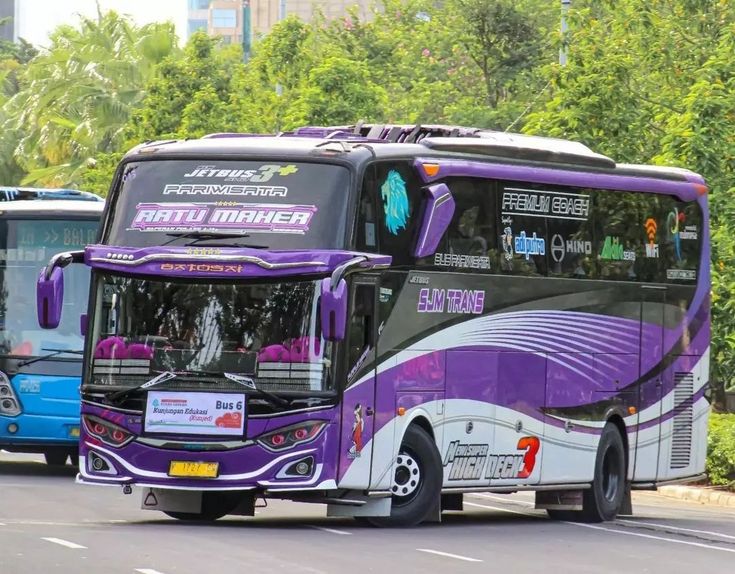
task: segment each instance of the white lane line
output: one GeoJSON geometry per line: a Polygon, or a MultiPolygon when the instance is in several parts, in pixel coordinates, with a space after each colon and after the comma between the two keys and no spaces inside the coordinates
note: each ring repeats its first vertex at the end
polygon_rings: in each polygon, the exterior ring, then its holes
{"type": "MultiPolygon", "coordinates": [[[[633,536],[691,546],[702,548],[718,550],[733,553],[735,553],[735,549],[722,547],[700,543],[640,533],[624,531],[616,529],[575,522],[565,521],[559,521],[565,524],[573,526],[615,533],[622,535],[633,536]]],[[[465,502],[464,505],[491,509],[529,517],[537,517],[538,515],[491,506],[465,502]]],[[[634,523],[636,521],[629,521],[634,523]]]]}
{"type": "Polygon", "coordinates": [[[0,523],[0,526],[8,526],[4,523],[0,523]]]}
{"type": "Polygon", "coordinates": [[[512,498],[482,493],[473,493],[473,496],[495,500],[501,502],[512,504],[513,503],[531,507],[535,507],[535,503],[512,498]]]}
{"type": "Polygon", "coordinates": [[[431,549],[417,548],[416,551],[432,554],[463,561],[472,562],[483,562],[483,560],[455,554],[434,550],[431,549]]]}
{"type": "Polygon", "coordinates": [[[139,568],[134,571],[140,574],[162,574],[162,573],[154,569],[143,568],[139,568]]]}
{"type": "Polygon", "coordinates": [[[636,526],[647,526],[684,532],[688,532],[692,533],[710,535],[728,539],[735,540],[735,536],[712,531],[694,529],[679,527],[663,524],[644,522],[635,520],[621,519],[617,519],[616,522],[628,524],[636,526]]]}
{"type": "Polygon", "coordinates": [[[72,549],[86,549],[87,547],[63,539],[48,537],[42,537],[41,539],[46,541],[60,545],[72,549]]]}
{"type": "Polygon", "coordinates": [[[309,527],[318,530],[334,534],[341,535],[352,535],[352,533],[350,532],[335,529],[317,526],[315,525],[306,525],[309,527]]]}
{"type": "Polygon", "coordinates": [[[634,536],[685,545],[728,552],[735,553],[735,549],[722,547],[700,543],[669,538],[633,532],[624,531],[587,524],[563,521],[566,524],[586,528],[630,536],[634,536]]]}

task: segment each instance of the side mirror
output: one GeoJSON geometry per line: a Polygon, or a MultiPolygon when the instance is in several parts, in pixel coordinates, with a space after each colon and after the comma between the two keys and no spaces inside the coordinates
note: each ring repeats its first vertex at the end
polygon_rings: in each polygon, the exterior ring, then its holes
{"type": "Polygon", "coordinates": [[[54,267],[47,279],[47,269],[43,268],[38,279],[37,286],[37,305],[38,321],[41,328],[48,329],[52,329],[57,328],[60,322],[62,310],[64,285],[63,276],[63,272],[61,267],[54,267]]]}
{"type": "Polygon", "coordinates": [[[86,337],[88,328],[88,314],[84,313],[80,315],[80,332],[82,336],[82,337],[86,337]]]}
{"type": "Polygon", "coordinates": [[[345,279],[340,279],[334,288],[331,287],[331,278],[324,278],[321,283],[320,312],[322,334],[327,341],[339,341],[344,339],[346,327],[347,315],[347,288],[345,279]]]}
{"type": "Polygon", "coordinates": [[[451,222],[455,208],[455,203],[447,184],[439,183],[424,188],[427,195],[423,216],[418,236],[411,254],[416,258],[421,258],[435,253],[438,244],[451,222]]]}

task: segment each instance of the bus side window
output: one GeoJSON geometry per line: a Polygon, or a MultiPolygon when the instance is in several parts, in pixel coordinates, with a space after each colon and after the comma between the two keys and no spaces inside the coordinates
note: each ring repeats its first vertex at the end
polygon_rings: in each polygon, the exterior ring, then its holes
{"type": "Polygon", "coordinates": [[[635,263],[637,258],[644,256],[644,216],[645,209],[642,203],[644,194],[637,193],[601,190],[593,193],[594,240],[593,249],[596,255],[600,279],[609,280],[638,281],[635,263]]]}
{"type": "Polygon", "coordinates": [[[702,221],[701,210],[696,202],[683,202],[671,196],[660,196],[660,202],[661,206],[658,233],[659,249],[663,268],[662,281],[678,283],[690,283],[695,281],[698,267],[701,245],[702,221]]]}
{"type": "Polygon", "coordinates": [[[356,235],[356,245],[358,250],[380,253],[391,256],[393,265],[406,265],[414,263],[411,255],[412,247],[420,217],[422,195],[421,190],[421,183],[411,164],[407,161],[377,162],[366,169],[360,202],[356,235]]]}
{"type": "Polygon", "coordinates": [[[443,267],[453,267],[471,271],[492,272],[498,270],[498,236],[496,222],[496,187],[493,181],[481,179],[457,178],[447,182],[455,202],[455,211],[447,230],[437,250],[439,256],[431,259],[443,267]]]}
{"type": "Polygon", "coordinates": [[[375,191],[377,187],[376,182],[375,165],[369,165],[365,172],[358,210],[358,221],[356,231],[356,247],[358,251],[371,252],[378,252],[377,237],[377,227],[376,206],[377,200],[375,191]]]}
{"type": "Polygon", "coordinates": [[[502,182],[499,194],[500,207],[497,211],[498,235],[500,247],[499,265],[502,272],[526,276],[545,276],[547,272],[547,256],[549,241],[547,226],[547,217],[534,212],[534,206],[538,207],[546,205],[550,200],[549,186],[535,184],[524,182],[502,182]]]}

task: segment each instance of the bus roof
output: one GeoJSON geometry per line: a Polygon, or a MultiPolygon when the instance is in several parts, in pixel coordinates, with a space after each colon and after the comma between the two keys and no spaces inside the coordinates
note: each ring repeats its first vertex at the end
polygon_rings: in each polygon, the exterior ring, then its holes
{"type": "Polygon", "coordinates": [[[27,200],[43,201],[52,200],[65,200],[82,201],[103,202],[104,200],[95,194],[88,192],[70,189],[44,188],[16,187],[0,186],[0,202],[27,200]]]}
{"type": "Polygon", "coordinates": [[[424,125],[359,124],[354,126],[309,126],[274,135],[264,134],[216,133],[193,140],[174,140],[147,142],[130,150],[126,157],[138,159],[156,154],[183,158],[201,156],[236,156],[244,154],[265,158],[280,157],[285,153],[295,160],[312,160],[316,157],[333,156],[352,162],[361,162],[371,157],[389,159],[406,157],[468,159],[497,163],[508,163],[587,172],[599,171],[610,174],[699,183],[703,183],[701,176],[688,170],[671,167],[625,164],[617,164],[613,159],[593,151],[582,143],[554,138],[502,132],[462,126],[424,125]]]}
{"type": "Polygon", "coordinates": [[[97,202],[60,199],[58,200],[45,200],[41,202],[34,200],[20,200],[16,201],[0,202],[0,216],[13,215],[56,216],[75,216],[85,218],[91,218],[101,215],[105,205],[104,201],[97,202]]]}

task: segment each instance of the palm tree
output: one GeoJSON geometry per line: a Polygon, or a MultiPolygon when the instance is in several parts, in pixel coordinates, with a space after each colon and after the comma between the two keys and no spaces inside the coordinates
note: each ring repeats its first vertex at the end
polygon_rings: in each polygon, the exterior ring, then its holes
{"type": "Polygon", "coordinates": [[[51,35],[51,46],[28,64],[22,78],[21,90],[6,103],[4,110],[9,119],[6,128],[18,130],[23,134],[15,150],[15,158],[28,173],[22,183],[66,186],[75,184],[83,167],[97,154],[118,151],[123,143],[123,130],[132,110],[143,98],[145,85],[152,76],[156,64],[177,50],[177,41],[172,23],[156,23],[138,27],[128,19],[113,12],[98,13],[98,19],[81,18],[79,27],[61,26],[51,35]]]}

